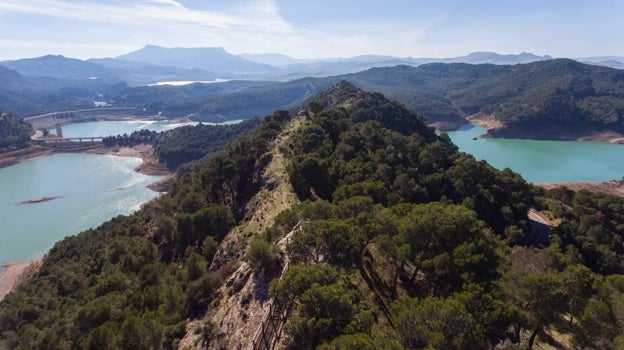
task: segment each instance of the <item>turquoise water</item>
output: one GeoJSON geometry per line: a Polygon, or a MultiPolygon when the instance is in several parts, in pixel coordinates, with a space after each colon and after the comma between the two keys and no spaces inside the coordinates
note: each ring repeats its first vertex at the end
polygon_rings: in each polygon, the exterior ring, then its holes
{"type": "MultiPolygon", "coordinates": [[[[73,235],[100,224],[120,214],[129,214],[139,209],[140,204],[159,195],[145,187],[163,177],[158,176],[147,176],[133,171],[141,163],[141,159],[106,155],[67,153],[41,158],[0,169],[0,262],[25,260],[41,256],[57,241],[68,235],[73,235]],[[62,196],[54,200],[31,204],[21,204],[22,201],[50,196],[62,196]]],[[[197,123],[170,123],[166,121],[140,121],[106,121],[77,123],[63,126],[64,137],[84,137],[116,135],[143,129],[162,131],[197,123]]],[[[233,120],[221,124],[232,124],[241,122],[241,120],[233,120]]]]}
{"type": "Polygon", "coordinates": [[[518,139],[472,139],[485,133],[486,129],[480,126],[468,124],[455,131],[448,133],[452,141],[458,146],[461,151],[472,154],[477,160],[485,160],[493,166],[499,169],[507,167],[521,174],[529,182],[565,182],[588,181],[601,181],[613,179],[622,179],[624,175],[624,145],[620,145],[601,142],[524,140],[518,139]]]}
{"type": "Polygon", "coordinates": [[[148,176],[137,173],[133,170],[141,163],[141,159],[106,155],[100,155],[68,153],[55,155],[26,162],[0,169],[0,250],[0,262],[25,260],[41,256],[57,241],[68,235],[73,235],[91,227],[95,227],[117,215],[131,213],[139,209],[140,204],[159,195],[145,187],[163,177],[157,176],[148,176]],[[22,201],[48,196],[63,196],[60,198],[45,202],[30,204],[21,204],[22,201]]]}
{"type": "MultiPolygon", "coordinates": [[[[112,136],[127,134],[143,129],[153,130],[159,132],[176,128],[181,126],[198,124],[197,122],[181,123],[172,123],[167,121],[136,120],[138,121],[102,121],[75,123],[63,126],[62,128],[64,137],[92,137],[96,136],[100,137],[114,135],[112,136]]],[[[243,120],[233,120],[217,124],[223,125],[240,123],[243,120]]],[[[204,124],[217,125],[216,123],[202,123],[204,124]]],[[[54,128],[49,131],[55,133],[54,128]]]]}

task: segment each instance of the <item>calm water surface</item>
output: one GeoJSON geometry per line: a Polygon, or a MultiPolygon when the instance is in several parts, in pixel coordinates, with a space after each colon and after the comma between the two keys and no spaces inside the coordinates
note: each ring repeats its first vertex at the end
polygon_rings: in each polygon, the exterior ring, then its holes
{"type": "Polygon", "coordinates": [[[95,227],[119,214],[128,214],[137,210],[142,203],[159,195],[145,187],[163,177],[157,176],[148,176],[137,173],[133,170],[141,163],[141,159],[104,155],[79,154],[69,153],[55,155],[30,161],[0,169],[0,262],[23,260],[37,257],[45,253],[57,241],[68,235],[73,235],[91,227],[95,227]],[[21,204],[22,201],[46,196],[62,196],[62,198],[34,204],[21,204]]]}
{"type": "MultiPolygon", "coordinates": [[[[26,162],[9,167],[0,170],[0,262],[24,260],[37,257],[45,253],[57,241],[68,235],[76,234],[92,227],[96,227],[115,216],[135,212],[142,203],[159,195],[145,186],[162,178],[158,176],[148,176],[137,173],[133,170],[141,163],[141,159],[103,155],[81,154],[68,153],[55,155],[26,162]],[[40,198],[49,196],[63,196],[59,199],[33,204],[20,204],[25,200],[40,198]]],[[[82,137],[115,135],[133,132],[142,129],[161,131],[198,123],[171,123],[167,121],[106,121],[77,123],[63,126],[64,137],[82,137]]],[[[221,124],[233,124],[241,122],[241,120],[232,120],[221,124]]]]}
{"type": "Polygon", "coordinates": [[[525,140],[515,139],[472,139],[486,133],[486,128],[468,123],[459,130],[447,133],[461,151],[472,154],[478,160],[484,159],[493,166],[500,169],[507,167],[521,174],[529,182],[557,182],[600,181],[614,179],[622,179],[624,175],[624,145],[599,142],[525,140]]]}

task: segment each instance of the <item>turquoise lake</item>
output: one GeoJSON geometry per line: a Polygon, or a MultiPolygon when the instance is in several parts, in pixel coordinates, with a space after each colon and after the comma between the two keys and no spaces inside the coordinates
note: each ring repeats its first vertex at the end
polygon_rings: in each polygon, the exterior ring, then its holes
{"type": "MultiPolygon", "coordinates": [[[[67,153],[37,159],[0,169],[0,221],[2,225],[0,232],[0,262],[28,260],[43,255],[50,249],[55,242],[69,235],[73,235],[96,226],[120,214],[129,214],[139,209],[141,203],[160,195],[145,186],[161,179],[161,176],[147,176],[133,171],[141,163],[141,159],[106,155],[67,153]],[[49,196],[62,196],[54,200],[30,204],[20,204],[24,201],[49,196]]],[[[63,126],[64,137],[82,137],[115,135],[127,133],[142,129],[162,131],[196,123],[170,123],[166,121],[108,121],[77,123],[63,126]]],[[[231,124],[238,123],[242,120],[233,120],[221,124],[231,124]]]]}
{"type": "Polygon", "coordinates": [[[575,141],[554,141],[511,139],[498,139],[486,138],[472,139],[486,133],[486,128],[477,125],[467,124],[457,130],[448,133],[452,141],[458,146],[461,151],[472,154],[477,160],[485,160],[494,167],[501,169],[507,167],[519,173],[529,182],[560,182],[601,181],[613,179],[622,179],[624,175],[624,145],[612,144],[603,142],[575,141]]]}
{"type": "Polygon", "coordinates": [[[140,204],[159,195],[145,186],[162,178],[158,176],[148,176],[137,173],[133,170],[141,163],[141,159],[115,156],[67,153],[41,158],[0,169],[0,221],[2,225],[0,232],[0,262],[25,260],[40,256],[47,252],[55,242],[68,235],[76,234],[89,228],[95,227],[117,215],[131,213],[139,209],[140,204]],[[54,200],[30,204],[22,204],[23,201],[47,196],[63,196],[54,200]]]}

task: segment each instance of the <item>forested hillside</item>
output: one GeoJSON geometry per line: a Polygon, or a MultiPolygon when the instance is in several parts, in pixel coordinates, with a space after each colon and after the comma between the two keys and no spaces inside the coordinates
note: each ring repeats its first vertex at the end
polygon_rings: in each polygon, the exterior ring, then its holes
{"type": "Polygon", "coordinates": [[[129,135],[119,135],[102,138],[103,144],[108,147],[115,146],[132,146],[140,144],[148,144],[153,145],[156,157],[160,163],[166,165],[169,170],[175,171],[179,166],[202,158],[207,155],[221,150],[227,144],[239,136],[247,134],[260,124],[260,118],[255,118],[229,125],[213,125],[207,124],[189,125],[161,132],[157,132],[144,129],[136,131],[129,135]]]}
{"type": "Polygon", "coordinates": [[[620,349],[623,344],[624,275],[620,264],[624,202],[621,198],[562,190],[541,193],[508,169],[501,171],[458,151],[445,135],[436,135],[422,117],[377,93],[365,92],[344,81],[307,101],[299,117],[280,110],[265,118],[254,132],[229,144],[222,152],[197,162],[178,177],[170,191],[131,216],[119,216],[101,226],[55,244],[37,274],[0,303],[0,337],[5,348],[80,349],[177,349],[182,338],[195,340],[183,343],[190,348],[230,348],[252,342],[223,329],[226,310],[240,308],[238,328],[254,335],[259,324],[253,320],[252,304],[267,309],[267,296],[287,315],[279,345],[291,349],[452,349],[531,348],[536,343],[579,348],[620,349]],[[526,247],[527,213],[531,206],[548,211],[562,221],[545,247],[526,247]],[[276,190],[290,191],[278,183],[283,178],[299,200],[293,205],[271,201],[264,203],[260,194],[276,190]],[[253,223],[264,215],[253,211],[262,206],[285,209],[273,219],[253,223]],[[284,160],[287,174],[266,175],[278,159],[284,160]],[[253,290],[242,289],[235,271],[244,273],[253,290]],[[197,327],[185,329],[189,320],[197,327]],[[289,268],[278,278],[287,261],[289,268]]]}
{"type": "Polygon", "coordinates": [[[22,148],[28,146],[30,143],[30,135],[34,132],[31,127],[20,118],[12,115],[0,112],[0,153],[11,150],[22,148]]]}
{"type": "Polygon", "coordinates": [[[367,89],[379,91],[396,98],[435,121],[437,117],[464,116],[480,113],[492,115],[506,127],[497,134],[512,133],[531,127],[559,126],[572,131],[580,131],[584,129],[601,129],[624,130],[624,71],[615,69],[584,64],[568,59],[557,59],[509,66],[454,64],[428,64],[416,68],[404,67],[374,69],[354,75],[353,81],[367,89]]]}
{"type": "Polygon", "coordinates": [[[110,97],[112,103],[118,105],[143,106],[147,108],[149,113],[157,112],[162,110],[162,106],[173,101],[203,97],[223,95],[229,94],[257,86],[269,85],[275,82],[255,81],[234,80],[225,82],[205,84],[203,83],[197,83],[179,86],[163,85],[132,87],[125,85],[123,89],[110,97]]]}
{"type": "Polygon", "coordinates": [[[241,138],[227,146],[223,152],[195,165],[193,170],[181,176],[168,193],[131,216],[120,216],[96,228],[58,242],[48,253],[38,274],[22,286],[18,292],[8,295],[0,304],[1,348],[16,349],[44,348],[55,349],[95,348],[100,349],[130,349],[177,348],[178,341],[185,333],[186,320],[203,313],[215,297],[214,293],[231,271],[210,265],[219,243],[233,225],[242,220],[244,205],[252,193],[259,188],[258,169],[263,166],[262,157],[271,141],[289,119],[284,111],[265,118],[253,135],[241,138]]]}
{"type": "Polygon", "coordinates": [[[594,130],[607,130],[624,131],[624,71],[616,69],[585,64],[567,59],[557,59],[516,65],[469,64],[455,63],[451,64],[435,63],[415,67],[403,66],[376,68],[353,74],[323,78],[308,78],[282,83],[250,88],[231,94],[220,96],[208,96],[166,103],[158,106],[166,114],[196,114],[197,118],[210,120],[218,115],[233,119],[254,115],[261,115],[277,108],[287,108],[341,80],[346,80],[366,90],[379,92],[406,105],[410,109],[424,115],[429,123],[435,123],[444,128],[455,128],[466,122],[465,117],[479,113],[493,116],[505,126],[492,132],[494,135],[531,137],[532,133],[540,137],[558,138],[565,131],[575,134],[589,133],[594,130]],[[549,136],[547,127],[556,127],[549,136]]]}
{"type": "Polygon", "coordinates": [[[443,130],[454,129],[467,122],[466,118],[472,115],[492,116],[501,126],[489,132],[492,136],[534,138],[576,138],[600,131],[624,132],[624,71],[612,68],[590,65],[567,59],[554,59],[523,64],[507,65],[453,63],[438,63],[424,64],[417,67],[405,66],[374,68],[357,73],[321,78],[306,78],[285,82],[255,81],[234,81],[210,84],[194,84],[186,86],[153,86],[131,87],[124,83],[99,79],[82,81],[27,77],[5,68],[0,68],[0,74],[6,81],[0,88],[0,100],[8,112],[25,116],[55,110],[89,108],[96,99],[120,106],[137,107],[136,113],[148,115],[160,114],[172,118],[188,116],[195,120],[211,122],[264,116],[277,109],[290,109],[296,107],[306,99],[342,80],[346,80],[365,90],[380,92],[424,116],[428,122],[443,130]]]}

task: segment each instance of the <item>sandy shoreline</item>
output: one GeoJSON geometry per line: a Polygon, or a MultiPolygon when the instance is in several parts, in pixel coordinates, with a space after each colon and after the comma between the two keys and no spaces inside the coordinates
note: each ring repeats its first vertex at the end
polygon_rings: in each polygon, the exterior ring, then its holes
{"type": "Polygon", "coordinates": [[[2,168],[18,164],[27,161],[32,160],[43,157],[49,156],[56,153],[54,149],[46,147],[35,146],[32,147],[24,153],[20,153],[19,155],[12,155],[17,152],[13,152],[0,154],[0,168],[2,168]]]}
{"type": "Polygon", "coordinates": [[[84,153],[106,155],[113,155],[127,157],[141,158],[143,162],[134,170],[145,175],[155,175],[164,176],[172,174],[165,166],[159,163],[155,156],[151,145],[142,144],[131,147],[106,147],[103,145],[90,146],[82,148],[72,149],[56,149],[49,147],[35,147],[29,152],[16,156],[9,154],[0,154],[0,168],[6,167],[20,163],[56,154],[67,153],[84,153]]]}
{"type": "Polygon", "coordinates": [[[2,271],[0,274],[0,301],[9,293],[35,273],[41,265],[42,262],[42,258],[38,258],[33,260],[18,262],[7,262],[2,265],[2,271]]]}
{"type": "Polygon", "coordinates": [[[82,152],[91,154],[112,155],[127,157],[141,158],[143,163],[134,169],[136,171],[145,175],[152,175],[165,176],[173,174],[164,165],[159,163],[154,154],[153,147],[150,145],[143,144],[130,147],[125,147],[117,146],[111,147],[99,146],[82,151],[82,152]]]}
{"type": "Polygon", "coordinates": [[[585,182],[568,182],[546,183],[532,183],[534,185],[547,190],[556,188],[564,186],[569,189],[574,191],[585,190],[624,197],[624,181],[612,180],[607,181],[585,182]]]}
{"type": "MultiPolygon", "coordinates": [[[[167,176],[163,179],[147,187],[154,191],[165,192],[170,184],[172,173],[156,159],[152,146],[143,144],[131,147],[107,147],[103,145],[91,146],[75,149],[67,149],[63,150],[42,146],[33,146],[27,149],[19,150],[0,155],[0,168],[11,166],[23,162],[60,153],[83,153],[120,156],[127,157],[141,158],[143,163],[134,170],[145,175],[167,176]]],[[[0,300],[35,273],[41,265],[43,257],[33,260],[18,262],[7,262],[3,264],[0,273],[0,300]]],[[[26,200],[27,203],[36,203],[43,201],[59,198],[55,196],[26,200]]],[[[110,118],[99,116],[95,120],[120,120],[119,117],[110,118]]],[[[137,120],[137,117],[128,117],[121,120],[137,120]]],[[[151,119],[166,120],[166,118],[155,118],[151,119]]],[[[187,121],[182,119],[177,122],[187,121]]]]}
{"type": "Polygon", "coordinates": [[[492,116],[481,113],[476,113],[478,114],[471,115],[465,118],[470,122],[482,126],[489,130],[492,129],[503,127],[503,124],[492,116]]]}

